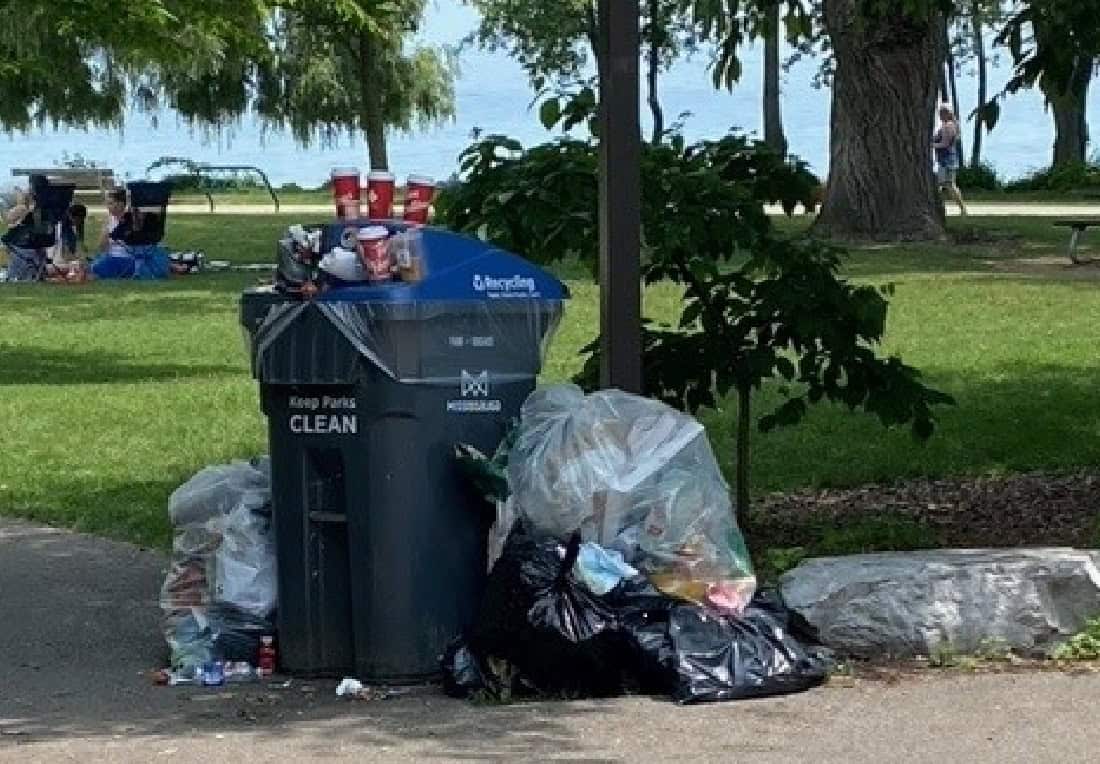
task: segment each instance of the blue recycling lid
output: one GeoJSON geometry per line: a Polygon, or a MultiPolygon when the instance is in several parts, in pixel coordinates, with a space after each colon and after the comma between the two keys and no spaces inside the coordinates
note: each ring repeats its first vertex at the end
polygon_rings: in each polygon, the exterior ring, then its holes
{"type": "MultiPolygon", "coordinates": [[[[562,301],[570,298],[568,287],[554,276],[520,257],[478,239],[439,228],[420,227],[425,278],[418,283],[388,282],[379,285],[353,284],[328,290],[317,297],[317,301],[328,302],[506,301],[511,300],[531,300],[562,301]]],[[[326,226],[326,241],[339,241],[346,230],[367,225],[385,225],[393,235],[409,228],[404,223],[391,221],[350,221],[326,226]]]]}

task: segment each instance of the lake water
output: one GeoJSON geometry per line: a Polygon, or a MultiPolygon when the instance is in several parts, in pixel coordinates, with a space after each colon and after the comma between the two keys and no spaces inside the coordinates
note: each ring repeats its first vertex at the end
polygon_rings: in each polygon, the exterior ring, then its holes
{"type": "MultiPolygon", "coordinates": [[[[266,133],[248,119],[214,136],[191,130],[172,112],[163,112],[156,119],[144,114],[130,114],[124,131],[49,129],[0,138],[0,179],[7,178],[13,166],[52,166],[66,154],[77,154],[131,178],[143,178],[150,163],[165,155],[188,157],[196,161],[258,165],[270,174],[272,182],[316,186],[327,178],[330,168],[337,165],[366,165],[364,144],[346,140],[336,147],[301,149],[286,135],[266,133]]],[[[457,118],[453,123],[414,135],[393,135],[391,142],[391,164],[397,174],[425,173],[442,179],[455,171],[455,160],[476,129],[513,136],[528,144],[549,138],[529,106],[532,94],[521,68],[506,56],[470,50],[461,57],[461,77],[457,83],[457,118]]],[[[662,99],[669,121],[682,112],[691,112],[685,131],[689,138],[716,137],[734,127],[750,131],[761,130],[761,47],[745,52],[744,76],[732,93],[714,90],[703,58],[679,62],[662,80],[662,99]]],[[[1053,135],[1052,121],[1038,93],[1030,92],[1008,99],[998,128],[986,138],[984,154],[1004,176],[1013,177],[1049,163],[1053,135]]],[[[783,103],[785,127],[792,152],[806,158],[819,174],[827,170],[829,90],[816,90],[809,84],[817,63],[808,60],[797,64],[785,78],[783,103]]],[[[476,27],[476,16],[465,6],[441,0],[432,11],[423,34],[428,41],[454,44],[476,27]]],[[[975,106],[976,81],[966,76],[959,81],[964,113],[975,106]]],[[[1009,75],[1006,67],[992,70],[993,87],[1000,87],[1009,75]]],[[[1090,114],[1100,108],[1100,88],[1093,88],[1089,101],[1090,114]]]]}

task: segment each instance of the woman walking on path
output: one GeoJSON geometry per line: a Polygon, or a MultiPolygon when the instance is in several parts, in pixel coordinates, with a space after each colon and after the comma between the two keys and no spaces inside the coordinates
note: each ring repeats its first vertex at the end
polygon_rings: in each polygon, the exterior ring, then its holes
{"type": "Polygon", "coordinates": [[[963,217],[967,216],[967,209],[957,182],[957,174],[961,164],[961,138],[960,129],[951,106],[944,104],[939,107],[940,127],[934,137],[934,148],[937,167],[937,178],[941,193],[946,192],[958,204],[963,217]]]}

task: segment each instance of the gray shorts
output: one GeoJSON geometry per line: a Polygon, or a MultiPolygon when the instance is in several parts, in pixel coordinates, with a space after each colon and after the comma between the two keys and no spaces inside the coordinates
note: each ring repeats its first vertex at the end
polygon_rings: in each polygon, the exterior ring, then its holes
{"type": "Polygon", "coordinates": [[[938,184],[942,187],[952,186],[956,185],[958,170],[957,168],[951,168],[943,166],[938,166],[937,175],[938,184]]]}

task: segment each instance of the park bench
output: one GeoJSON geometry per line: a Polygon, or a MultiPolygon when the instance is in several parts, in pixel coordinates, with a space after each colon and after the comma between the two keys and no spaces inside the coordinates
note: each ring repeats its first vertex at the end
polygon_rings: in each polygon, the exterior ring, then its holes
{"type": "Polygon", "coordinates": [[[111,169],[97,168],[49,168],[39,169],[17,168],[10,171],[13,177],[28,177],[34,175],[42,175],[54,182],[75,185],[75,191],[78,196],[93,196],[98,203],[105,201],[107,193],[116,186],[115,174],[111,169]]]}
{"type": "Polygon", "coordinates": [[[1068,249],[1068,256],[1073,264],[1083,264],[1090,261],[1079,258],[1077,254],[1077,249],[1082,236],[1087,229],[1091,227],[1100,227],[1100,218],[1094,218],[1090,219],[1068,219],[1055,221],[1052,225],[1059,227],[1070,228],[1072,232],[1068,249]]]}

